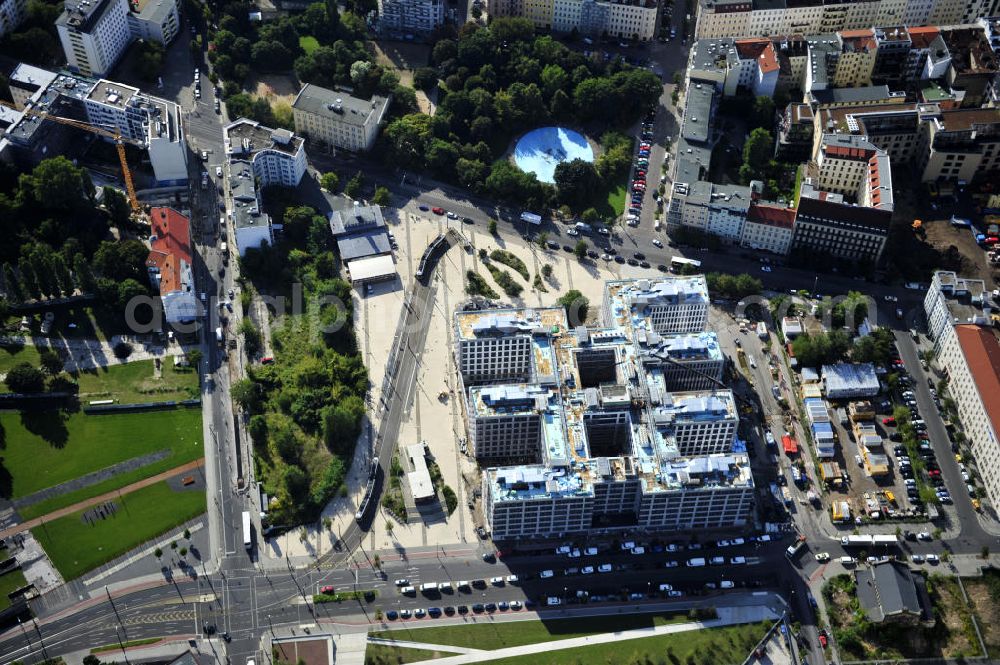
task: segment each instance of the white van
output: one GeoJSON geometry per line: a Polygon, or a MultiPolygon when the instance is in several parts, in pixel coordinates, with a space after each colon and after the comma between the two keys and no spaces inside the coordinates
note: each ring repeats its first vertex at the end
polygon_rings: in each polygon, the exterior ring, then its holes
{"type": "Polygon", "coordinates": [[[549,606],[556,606],[561,605],[562,602],[560,598],[552,596],[547,598],[546,604],[549,606]]]}
{"type": "Polygon", "coordinates": [[[724,580],[719,583],[719,587],[722,589],[730,589],[735,587],[734,582],[730,581],[726,581],[724,580]]]}
{"type": "Polygon", "coordinates": [[[853,566],[856,562],[854,558],[850,556],[840,556],[839,561],[843,566],[853,566]]]}
{"type": "Polygon", "coordinates": [[[460,590],[470,589],[470,585],[468,581],[466,581],[462,580],[457,583],[457,588],[460,590]]]}
{"type": "Polygon", "coordinates": [[[721,556],[711,557],[710,564],[713,565],[725,565],[725,558],[721,556]]]}
{"type": "Polygon", "coordinates": [[[434,591],[438,591],[438,584],[433,582],[429,583],[422,584],[420,588],[422,592],[434,591]]]}
{"type": "Polygon", "coordinates": [[[686,564],[689,567],[702,567],[706,565],[705,558],[693,558],[688,560],[686,564]]]}
{"type": "Polygon", "coordinates": [[[730,563],[733,565],[742,565],[746,564],[746,558],[742,556],[737,556],[730,559],[730,563]]]}
{"type": "Polygon", "coordinates": [[[405,586],[400,589],[400,593],[404,595],[415,595],[416,589],[412,586],[405,586]]]}

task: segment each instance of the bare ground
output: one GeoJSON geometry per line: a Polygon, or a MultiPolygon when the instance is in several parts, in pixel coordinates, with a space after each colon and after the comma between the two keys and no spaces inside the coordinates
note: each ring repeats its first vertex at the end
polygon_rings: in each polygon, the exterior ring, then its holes
{"type": "Polygon", "coordinates": [[[925,222],[926,236],[926,242],[936,250],[940,252],[947,252],[951,246],[955,246],[961,256],[963,265],[963,275],[971,277],[978,277],[986,280],[989,288],[995,288],[994,272],[988,264],[985,252],[975,241],[973,234],[968,228],[952,226],[948,220],[936,220],[931,222],[925,222]]]}
{"type": "Polygon", "coordinates": [[[996,603],[990,595],[985,579],[979,578],[964,578],[963,582],[973,608],[979,622],[979,626],[991,657],[996,657],[1000,650],[1000,604],[996,603]]]}

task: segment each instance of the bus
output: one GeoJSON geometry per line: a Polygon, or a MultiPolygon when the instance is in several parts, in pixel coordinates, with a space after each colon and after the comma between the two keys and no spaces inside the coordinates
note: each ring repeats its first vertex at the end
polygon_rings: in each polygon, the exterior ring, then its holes
{"type": "Polygon", "coordinates": [[[248,551],[252,549],[252,529],[250,513],[249,511],[243,511],[242,516],[243,544],[248,551]]]}
{"type": "Polygon", "coordinates": [[[700,268],[701,262],[697,260],[689,259],[677,256],[673,256],[671,260],[669,268],[671,273],[679,273],[688,270],[700,268]]]}

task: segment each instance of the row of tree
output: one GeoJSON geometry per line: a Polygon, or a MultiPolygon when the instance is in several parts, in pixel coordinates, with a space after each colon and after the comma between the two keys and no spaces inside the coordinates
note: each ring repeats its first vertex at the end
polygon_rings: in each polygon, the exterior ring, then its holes
{"type": "Polygon", "coordinates": [[[883,365],[889,363],[894,345],[894,341],[891,331],[879,327],[870,334],[856,339],[853,344],[848,334],[842,330],[831,330],[827,332],[799,335],[792,343],[793,352],[801,367],[814,367],[839,362],[849,358],[853,362],[883,365]]]}
{"type": "MultiPolygon", "coordinates": [[[[440,85],[439,104],[435,115],[408,114],[388,124],[380,147],[387,162],[398,167],[421,170],[485,194],[534,207],[555,201],[555,190],[524,173],[503,158],[512,139],[525,130],[550,122],[571,124],[602,131],[609,126],[625,127],[658,100],[662,88],[660,80],[649,71],[633,68],[620,59],[609,62],[585,57],[548,36],[536,37],[531,22],[524,19],[499,18],[487,28],[472,24],[463,25],[456,39],[439,39],[431,56],[436,67],[419,70],[414,82],[425,90],[440,85]]],[[[631,155],[631,141],[617,133],[596,165],[571,165],[564,179],[570,190],[564,201],[575,207],[586,207],[585,189],[576,184],[594,185],[595,175],[605,177],[626,171],[631,155]]]]}

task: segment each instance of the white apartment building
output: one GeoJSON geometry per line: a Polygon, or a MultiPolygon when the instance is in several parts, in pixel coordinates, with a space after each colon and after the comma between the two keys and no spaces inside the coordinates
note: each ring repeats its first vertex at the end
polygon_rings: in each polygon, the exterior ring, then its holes
{"type": "Polygon", "coordinates": [[[878,25],[894,25],[902,23],[909,0],[866,0],[848,3],[824,3],[819,0],[789,3],[784,0],[700,0],[695,38],[725,38],[770,37],[774,35],[811,35],[846,30],[863,29],[878,25]]]}
{"type": "Polygon", "coordinates": [[[252,163],[255,174],[263,187],[275,185],[292,188],[298,185],[306,170],[306,157],[303,140],[286,129],[272,129],[250,120],[242,118],[224,127],[224,138],[227,155],[232,159],[248,160],[252,163]]]}
{"type": "Polygon", "coordinates": [[[990,501],[995,505],[1000,505],[1000,348],[995,333],[988,327],[966,324],[958,324],[939,351],[938,360],[947,373],[949,383],[948,392],[955,402],[960,420],[976,461],[990,501]]]}
{"type": "Polygon", "coordinates": [[[465,387],[490,382],[507,383],[532,381],[537,382],[554,382],[552,362],[539,345],[546,345],[553,329],[567,328],[565,310],[558,308],[521,309],[457,312],[455,318],[457,343],[456,360],[465,387]]]}
{"type": "Polygon", "coordinates": [[[248,249],[259,248],[265,244],[273,244],[274,238],[271,218],[261,209],[261,201],[259,191],[256,186],[254,169],[250,162],[243,160],[231,160],[229,166],[229,184],[233,207],[231,211],[237,248],[240,256],[244,256],[248,249]]]}
{"type": "Polygon", "coordinates": [[[180,108],[176,103],[144,94],[137,88],[107,80],[101,79],[92,88],[83,103],[89,122],[94,125],[117,128],[123,136],[146,143],[158,186],[165,186],[187,183],[187,148],[182,125],[180,108]]]}
{"type": "Polygon", "coordinates": [[[665,335],[639,328],[635,334],[636,344],[644,367],[647,373],[647,384],[655,386],[662,392],[711,390],[718,387],[722,382],[725,360],[716,333],[711,331],[670,335],[665,335]]]}
{"type": "Polygon", "coordinates": [[[70,69],[86,76],[104,76],[111,70],[132,40],[128,16],[129,12],[126,0],[67,0],[64,11],[56,21],[56,27],[70,69]]]}
{"type": "Polygon", "coordinates": [[[177,0],[133,0],[133,10],[129,14],[128,18],[133,38],[156,42],[166,45],[171,44],[178,34],[180,27],[180,21],[177,0]]]}
{"type": "Polygon", "coordinates": [[[754,250],[761,250],[780,255],[788,255],[792,242],[795,218],[795,209],[782,206],[755,202],[750,205],[740,241],[741,246],[754,250]]]}
{"type": "Polygon", "coordinates": [[[491,16],[514,16],[528,18],[538,29],[564,33],[575,32],[590,37],[600,37],[604,35],[619,39],[632,39],[640,41],[651,41],[656,35],[658,8],[654,0],[490,0],[488,7],[491,16]]]}
{"type": "Polygon", "coordinates": [[[9,76],[8,84],[14,105],[19,110],[23,110],[28,100],[35,96],[40,91],[45,91],[58,76],[54,73],[41,68],[23,63],[20,63],[9,76]]]}
{"type": "Polygon", "coordinates": [[[0,3],[0,38],[17,28],[21,24],[25,17],[27,4],[27,0],[2,0],[0,3]]]}
{"type": "Polygon", "coordinates": [[[954,327],[958,325],[974,325],[985,326],[990,324],[990,307],[988,299],[988,290],[983,280],[959,277],[954,271],[936,271],[932,277],[931,283],[924,301],[924,310],[928,326],[928,335],[935,343],[935,352],[939,352],[943,347],[953,343],[954,327]]]}
{"type": "Polygon", "coordinates": [[[664,277],[653,279],[611,281],[605,284],[603,313],[606,325],[612,325],[621,317],[644,321],[650,330],[660,333],[689,333],[702,331],[706,328],[709,299],[706,280],[702,274],[688,277],[664,277]]]}
{"type": "Polygon", "coordinates": [[[296,132],[310,141],[314,141],[330,147],[356,152],[368,152],[373,146],[389,105],[389,99],[376,96],[369,101],[355,98],[344,92],[330,90],[307,83],[299,92],[292,106],[296,132]]]}
{"type": "Polygon", "coordinates": [[[379,16],[379,30],[383,35],[400,36],[419,34],[426,34],[432,32],[444,23],[445,9],[443,0],[379,0],[378,4],[379,16]]]}

